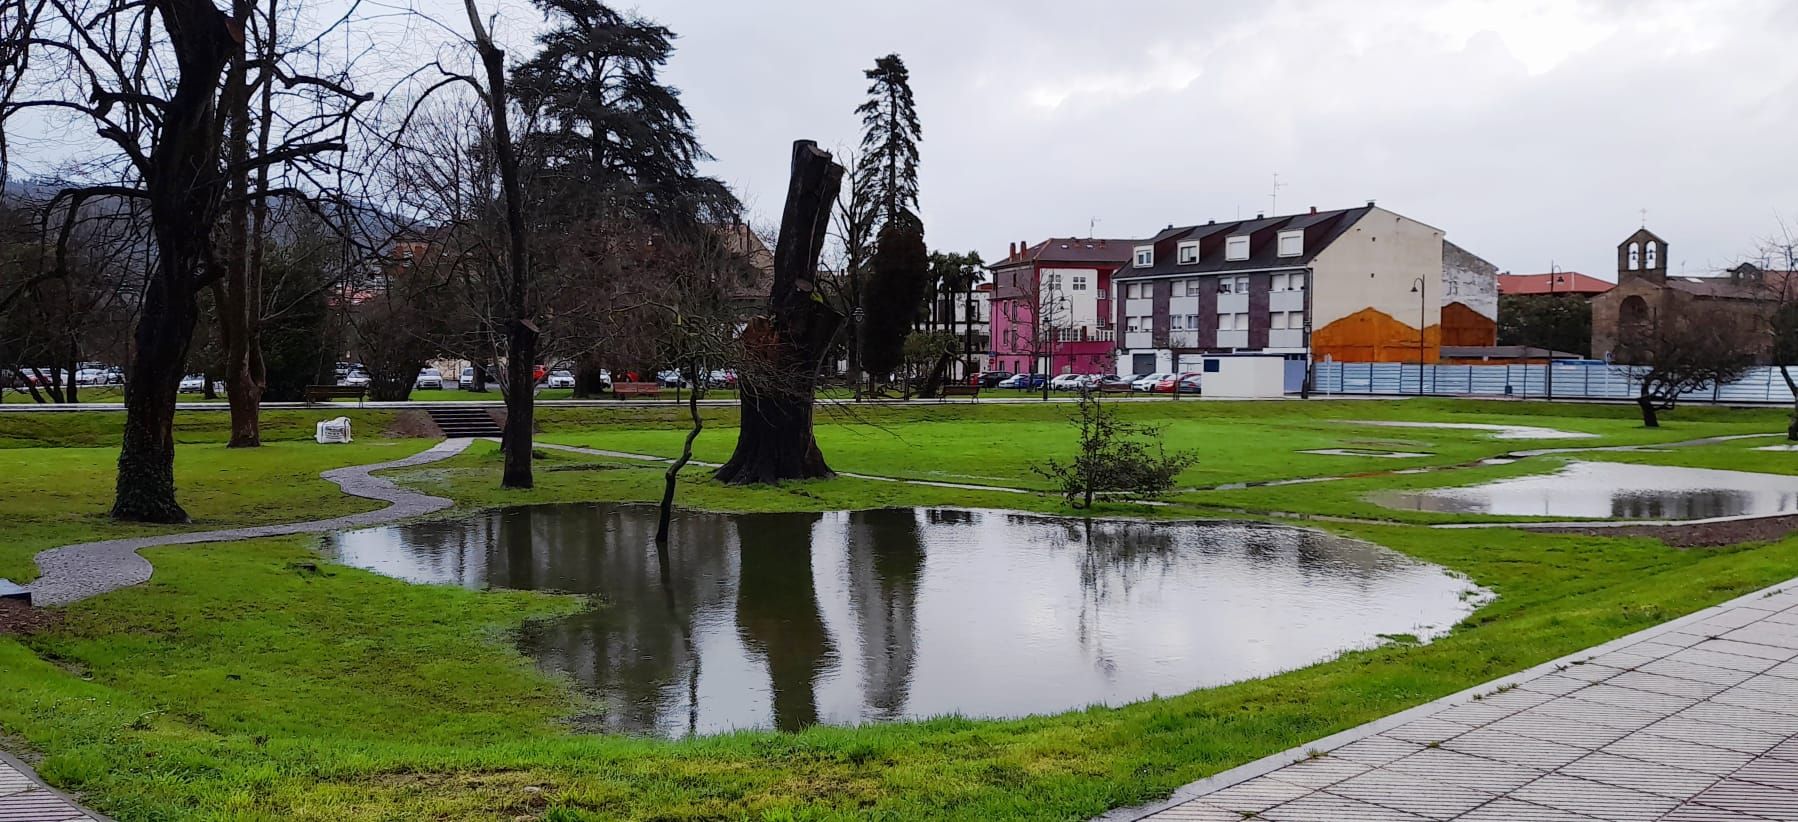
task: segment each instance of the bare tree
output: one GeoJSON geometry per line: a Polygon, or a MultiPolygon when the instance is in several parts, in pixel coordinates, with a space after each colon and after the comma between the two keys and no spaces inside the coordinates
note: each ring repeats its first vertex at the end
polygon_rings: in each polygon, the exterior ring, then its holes
{"type": "MultiPolygon", "coordinates": [[[[236,0],[229,15],[206,0],[96,0],[42,4],[26,26],[0,47],[29,66],[30,77],[0,105],[0,123],[27,111],[87,122],[111,150],[89,165],[91,184],[64,188],[52,201],[74,219],[83,203],[98,197],[142,200],[156,255],[142,295],[125,398],[126,418],[112,514],[117,519],[168,522],[187,521],[175,495],[173,421],[177,387],[199,314],[198,295],[223,275],[225,267],[214,231],[246,194],[232,189],[231,179],[269,166],[324,166],[323,158],[345,150],[344,130],[362,98],[334,79],[278,69],[283,86],[308,88],[332,104],[317,115],[296,120],[269,150],[228,158],[223,149],[227,112],[220,102],[228,68],[244,58],[244,36],[251,7],[248,0],[236,0]]],[[[294,188],[279,196],[305,195],[294,188]]]]}
{"type": "Polygon", "coordinates": [[[1798,441],[1798,379],[1791,370],[1798,365],[1798,272],[1798,239],[1792,226],[1782,219],[1778,221],[1778,233],[1762,243],[1762,269],[1770,269],[1776,264],[1779,270],[1764,273],[1774,281],[1763,283],[1776,305],[1769,317],[1767,329],[1771,336],[1771,355],[1793,397],[1793,408],[1788,424],[1788,440],[1798,441]]]}
{"type": "Polygon", "coordinates": [[[1637,399],[1645,427],[1659,427],[1658,412],[1672,409],[1680,396],[1738,380],[1754,362],[1755,329],[1746,327],[1740,315],[1715,306],[1699,304],[1676,312],[1654,309],[1644,321],[1626,329],[1618,347],[1627,361],[1641,364],[1644,368],[1634,377],[1641,381],[1637,399]]]}

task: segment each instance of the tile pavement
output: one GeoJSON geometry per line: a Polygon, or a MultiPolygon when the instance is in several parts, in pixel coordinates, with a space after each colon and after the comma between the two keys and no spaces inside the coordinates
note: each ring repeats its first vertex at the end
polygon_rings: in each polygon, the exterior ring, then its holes
{"type": "Polygon", "coordinates": [[[7,755],[0,753],[0,822],[109,822],[107,818],[78,806],[66,797],[42,784],[28,767],[7,755]]]}
{"type": "Polygon", "coordinates": [[[1193,784],[1160,806],[1115,812],[1104,819],[1152,822],[1415,822],[1423,819],[1474,822],[1687,822],[1798,820],[1798,583],[1798,579],[1585,652],[1193,784]]]}

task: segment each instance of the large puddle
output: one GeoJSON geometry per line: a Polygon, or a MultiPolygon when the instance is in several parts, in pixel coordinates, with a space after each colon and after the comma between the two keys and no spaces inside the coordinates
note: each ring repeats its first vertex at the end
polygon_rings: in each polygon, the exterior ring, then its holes
{"type": "Polygon", "coordinates": [[[339,561],[417,582],[567,591],[597,595],[597,608],[527,628],[520,645],[545,670],[568,675],[603,706],[590,724],[608,730],[674,736],[750,727],[794,729],[818,722],[843,724],[946,714],[1005,717],[1127,702],[1276,673],[1380,642],[1380,634],[1437,635],[1472,611],[1471,584],[1436,567],[1369,544],[1299,529],[1238,524],[1083,521],[988,511],[903,509],[815,514],[679,514],[665,552],[653,542],[655,510],[647,506],[587,504],[516,508],[465,519],[393,526],[332,535],[328,547],[339,561]]]}
{"type": "Polygon", "coordinates": [[[1554,517],[1677,520],[1798,513],[1798,477],[1732,471],[1602,462],[1573,462],[1551,474],[1506,479],[1475,486],[1414,491],[1385,491],[1368,495],[1371,501],[1391,508],[1435,512],[1554,517]]]}

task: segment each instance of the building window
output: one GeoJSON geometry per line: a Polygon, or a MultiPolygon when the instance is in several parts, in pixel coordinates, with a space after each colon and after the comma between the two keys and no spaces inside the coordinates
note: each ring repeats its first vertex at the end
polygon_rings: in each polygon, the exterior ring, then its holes
{"type": "Polygon", "coordinates": [[[1171,330],[1178,331],[1185,330],[1185,323],[1183,315],[1172,315],[1170,318],[1171,330]]]}
{"type": "Polygon", "coordinates": [[[1189,314],[1185,316],[1188,330],[1199,330],[1199,316],[1196,314],[1189,314]]]}
{"type": "Polygon", "coordinates": [[[1153,246],[1136,246],[1135,251],[1134,268],[1148,268],[1153,266],[1154,262],[1154,251],[1153,246]]]}
{"type": "Polygon", "coordinates": [[[1057,291],[1061,290],[1061,275],[1056,273],[1046,274],[1044,280],[1044,287],[1050,291],[1057,291]]]}
{"type": "Polygon", "coordinates": [[[1221,313],[1217,315],[1218,327],[1218,331],[1223,332],[1234,330],[1234,319],[1236,315],[1229,313],[1221,313]]]}
{"type": "Polygon", "coordinates": [[[1278,256],[1283,258],[1301,256],[1303,252],[1304,230],[1289,230],[1280,232],[1278,236],[1278,256]]]}
{"type": "Polygon", "coordinates": [[[1184,242],[1179,244],[1177,252],[1177,260],[1180,265],[1190,265],[1198,262],[1200,245],[1196,242],[1184,242]]]}
{"type": "Polygon", "coordinates": [[[1249,330],[1248,314],[1244,313],[1238,313],[1234,315],[1235,319],[1234,328],[1239,331],[1244,331],[1249,330]]]}
{"type": "Polygon", "coordinates": [[[1646,243],[1646,251],[1644,268],[1652,270],[1657,268],[1657,244],[1652,242],[1646,243]]]}
{"type": "Polygon", "coordinates": [[[1249,278],[1245,276],[1225,277],[1218,279],[1218,294],[1249,294],[1249,278]]]}
{"type": "Polygon", "coordinates": [[[1083,291],[1087,290],[1087,277],[1082,275],[1074,275],[1072,278],[1072,291],[1083,291]]]}
{"type": "Polygon", "coordinates": [[[1638,242],[1631,242],[1628,247],[1627,269],[1633,271],[1639,269],[1640,250],[1638,242]]]}
{"type": "Polygon", "coordinates": [[[1194,297],[1199,296],[1204,283],[1198,279],[1192,279],[1185,281],[1184,295],[1190,297],[1194,297]]]}
{"type": "Polygon", "coordinates": [[[1240,261],[1249,259],[1250,236],[1246,235],[1228,237],[1226,241],[1226,261],[1240,261]]]}

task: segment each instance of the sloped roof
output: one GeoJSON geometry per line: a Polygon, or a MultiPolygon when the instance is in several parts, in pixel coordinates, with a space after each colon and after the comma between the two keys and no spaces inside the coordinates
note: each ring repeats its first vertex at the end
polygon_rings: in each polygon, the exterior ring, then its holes
{"type": "Polygon", "coordinates": [[[1498,286],[1500,295],[1532,295],[1558,293],[1575,294],[1599,294],[1616,287],[1614,283],[1577,272],[1562,271],[1553,273],[1525,274],[1502,274],[1498,276],[1498,286]]]}
{"type": "Polygon", "coordinates": [[[990,267],[1001,267],[1028,262],[1047,263],[1123,264],[1132,258],[1134,247],[1141,241],[1132,239],[1102,238],[1052,238],[1029,246],[1020,253],[1009,256],[990,267]]]}
{"type": "Polygon", "coordinates": [[[1375,207],[1369,205],[1355,208],[1196,225],[1166,229],[1151,240],[1155,247],[1154,264],[1147,268],[1126,267],[1113,276],[1121,279],[1179,274],[1197,274],[1304,266],[1375,207]],[[1280,231],[1304,230],[1303,254],[1290,257],[1279,257],[1276,239],[1280,231]],[[1225,260],[1226,237],[1250,235],[1250,254],[1245,260],[1225,260]],[[1180,265],[1176,252],[1179,245],[1194,241],[1200,242],[1198,262],[1180,265]]]}

